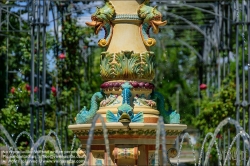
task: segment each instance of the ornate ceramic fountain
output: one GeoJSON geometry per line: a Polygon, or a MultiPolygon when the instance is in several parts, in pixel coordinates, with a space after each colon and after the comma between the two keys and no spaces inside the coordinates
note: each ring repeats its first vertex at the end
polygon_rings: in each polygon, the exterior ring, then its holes
{"type": "MultiPolygon", "coordinates": [[[[101,62],[100,66],[101,76],[104,82],[101,86],[102,92],[98,92],[94,94],[91,100],[91,107],[88,111],[85,107],[76,115],[76,125],[70,125],[69,129],[73,130],[81,141],[84,149],[86,146],[92,120],[96,114],[100,114],[104,119],[108,133],[109,147],[112,153],[111,158],[112,160],[111,165],[152,165],[155,160],[155,147],[158,116],[162,116],[165,124],[164,126],[166,133],[166,143],[167,149],[172,149],[176,136],[188,126],[180,124],[180,115],[169,107],[167,111],[165,108],[164,99],[162,95],[154,90],[154,84],[152,83],[155,73],[155,57],[154,52],[150,52],[150,47],[156,44],[156,40],[149,37],[149,32],[152,27],[153,33],[159,33],[159,26],[164,26],[167,22],[161,20],[161,13],[154,7],[149,6],[149,0],[105,0],[104,6],[97,9],[95,13],[91,16],[92,22],[87,23],[88,26],[94,26],[96,35],[103,28],[105,31],[105,37],[99,40],[98,46],[107,48],[105,52],[102,52],[100,56],[101,62]]],[[[107,161],[108,157],[105,149],[101,123],[99,119],[96,123],[93,142],[92,140],[90,157],[88,161],[88,165],[108,165],[107,161]]],[[[162,164],[161,158],[159,163],[162,164]]],[[[159,152],[161,155],[161,148],[159,152]]]]}

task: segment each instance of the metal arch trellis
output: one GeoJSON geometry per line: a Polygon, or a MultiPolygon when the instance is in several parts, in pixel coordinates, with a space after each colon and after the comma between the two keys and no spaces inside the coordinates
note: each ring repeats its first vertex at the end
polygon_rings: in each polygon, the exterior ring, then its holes
{"type": "Polygon", "coordinates": [[[194,48],[186,42],[180,39],[177,38],[175,39],[183,45],[189,48],[190,49],[199,57],[200,61],[203,61],[203,58],[201,54],[194,48]]]}
{"type": "MultiPolygon", "coordinates": [[[[241,124],[248,133],[250,133],[250,125],[249,121],[250,117],[250,110],[249,106],[250,100],[250,0],[235,0],[227,1],[223,0],[213,1],[215,7],[217,4],[216,10],[221,13],[219,14],[215,11],[216,14],[210,13],[217,17],[217,23],[215,22],[211,29],[208,25],[206,31],[202,31],[203,36],[210,36],[212,40],[216,43],[213,47],[209,41],[204,38],[203,55],[202,53],[203,58],[208,62],[205,63],[215,63],[217,66],[217,68],[211,68],[213,73],[217,73],[212,76],[212,80],[216,81],[218,89],[220,89],[221,81],[227,75],[230,73],[230,61],[232,60],[236,62],[236,90],[236,100],[235,105],[236,111],[236,118],[241,124]],[[248,73],[248,77],[246,80],[246,70],[248,73]],[[216,61],[211,61],[215,56],[216,61]],[[248,119],[248,126],[247,124],[245,119],[248,119]],[[242,112],[240,111],[242,108],[242,112]]],[[[246,165],[246,152],[244,147],[243,149],[244,159],[242,162],[240,159],[240,153],[237,153],[236,161],[237,165],[246,165]]],[[[171,5],[180,8],[183,6],[191,7],[188,4],[193,2],[188,1],[187,0],[185,4],[182,0],[177,3],[171,5]]],[[[170,10],[169,15],[183,20],[187,23],[193,27],[193,25],[186,21],[187,19],[181,15],[176,14],[172,14],[170,10]]],[[[230,129],[228,129],[228,140],[223,142],[223,147],[230,142],[230,129]]],[[[206,79],[208,86],[210,81],[210,76],[209,72],[206,72],[206,79]]],[[[240,138],[238,138],[236,145],[239,150],[240,147],[240,143],[239,145],[240,138]]],[[[183,25],[172,25],[170,24],[173,30],[177,27],[183,25]]],[[[190,48],[193,52],[197,54],[197,52],[191,46],[190,48]]],[[[200,32],[201,32],[199,28],[194,28],[200,32]]],[[[231,163],[229,158],[228,165],[231,163]]],[[[176,30],[177,34],[180,31],[176,30]]],[[[170,4],[172,2],[166,1],[170,4]]],[[[207,12],[202,9],[201,11],[207,12]]],[[[177,41],[179,37],[178,35],[177,41]]]]}
{"type": "MultiPolygon", "coordinates": [[[[249,31],[250,26],[249,22],[250,18],[250,1],[243,1],[235,0],[233,1],[234,5],[234,9],[235,17],[234,23],[236,30],[236,104],[235,102],[236,110],[236,120],[238,121],[242,120],[242,124],[244,129],[246,128],[245,120],[246,112],[247,108],[248,110],[248,117],[250,117],[249,101],[250,95],[249,87],[250,79],[250,69],[248,65],[248,102],[246,99],[246,95],[245,93],[246,89],[245,68],[246,64],[245,57],[245,47],[246,43],[245,38],[245,29],[247,24],[247,28],[249,31]],[[240,78],[239,72],[240,66],[240,46],[239,44],[240,40],[239,40],[241,36],[241,56],[242,60],[241,64],[243,69],[242,68],[242,72],[241,81],[240,78]],[[241,116],[240,114],[240,107],[243,111],[241,116]],[[242,93],[240,92],[240,88],[242,88],[242,93]],[[247,15],[247,19],[246,21],[246,17],[247,15]],[[240,81],[242,82],[240,85],[240,81]],[[241,29],[241,34],[240,32],[241,29]]],[[[237,154],[236,160],[236,164],[241,164],[246,164],[245,160],[241,163],[240,156],[240,154],[237,154]]],[[[249,64],[250,53],[249,55],[250,46],[249,42],[250,36],[248,30],[248,62],[249,64]]],[[[240,148],[240,139],[237,139],[236,145],[238,149],[239,146],[240,148]]],[[[246,154],[244,154],[244,160],[245,158],[246,160],[246,154]]],[[[248,128],[250,124],[248,121],[248,128]]],[[[244,147],[244,151],[245,153],[245,149],[244,147]]],[[[250,128],[247,129],[250,130],[250,128]]]]}
{"type": "MultiPolygon", "coordinates": [[[[180,8],[184,6],[185,7],[194,8],[204,12],[209,13],[216,17],[213,18],[214,22],[214,23],[211,24],[202,29],[199,25],[195,25],[194,23],[183,16],[181,15],[176,14],[169,12],[163,12],[168,16],[182,20],[186,23],[192,28],[193,28],[202,34],[204,41],[203,51],[203,55],[202,58],[199,57],[199,59],[205,59],[201,61],[205,62],[203,63],[206,64],[212,63],[206,60],[212,59],[208,57],[208,56],[211,51],[215,50],[217,55],[218,55],[219,44],[221,40],[220,37],[220,33],[222,18],[223,18],[227,19],[222,14],[220,5],[219,5],[215,3],[214,4],[210,2],[207,3],[208,5],[213,11],[206,10],[202,8],[196,7],[189,5],[186,3],[182,3],[172,4],[168,2],[170,1],[166,1],[168,5],[178,7],[180,8]]],[[[217,84],[219,90],[220,88],[220,68],[218,65],[218,82],[217,84]]],[[[192,49],[190,50],[192,50],[198,55],[196,50],[192,49]]],[[[200,83],[202,83],[203,82],[201,78],[200,83]]],[[[175,28],[175,24],[172,28],[173,29],[175,28]]],[[[188,48],[193,48],[192,46],[188,48]]],[[[187,42],[185,45],[187,46],[187,42]]],[[[182,45],[184,41],[183,40],[182,45]]]]}
{"type": "MultiPolygon", "coordinates": [[[[207,3],[210,5],[208,5],[213,11],[206,10],[201,8],[192,6],[185,3],[186,4],[179,2],[181,3],[173,4],[172,6],[176,6],[181,7],[186,6],[184,7],[194,8],[204,12],[212,14],[214,16],[214,23],[209,25],[202,30],[198,25],[196,25],[183,16],[178,15],[178,13],[176,14],[174,14],[170,12],[165,12],[165,14],[178,19],[182,20],[186,23],[191,27],[195,29],[202,34],[205,42],[204,41],[203,52],[203,58],[201,59],[205,59],[204,64],[208,63],[210,62],[205,62],[210,59],[208,58],[207,57],[209,53],[213,49],[218,50],[219,45],[220,41],[220,35],[221,22],[222,18],[226,18],[222,15],[220,8],[220,5],[212,4],[211,2],[207,3]],[[210,34],[209,32],[207,29],[210,29],[210,34]]],[[[220,88],[220,79],[218,79],[218,88],[220,88]]],[[[220,77],[220,67],[218,67],[219,71],[218,78],[220,77]]],[[[171,6],[171,3],[166,3],[168,4],[171,6]]],[[[216,51],[217,53],[218,55],[218,51],[216,51]]],[[[202,79],[200,82],[202,83],[202,79]]],[[[175,27],[174,25],[173,28],[175,27]]]]}
{"type": "MultiPolygon", "coordinates": [[[[9,35],[9,32],[18,33],[27,33],[31,38],[31,64],[30,85],[31,89],[30,106],[30,134],[33,139],[35,134],[37,139],[38,137],[45,134],[45,116],[46,94],[47,83],[46,80],[46,55],[46,37],[47,27],[50,23],[54,24],[56,29],[58,29],[56,22],[66,15],[68,15],[74,12],[80,11],[92,8],[101,4],[99,3],[90,3],[82,6],[75,11],[71,11],[62,15],[59,14],[59,17],[55,17],[51,20],[49,17],[49,13],[52,9],[56,2],[53,0],[30,0],[25,2],[19,1],[25,4],[20,5],[18,0],[10,4],[6,4],[0,3],[0,36],[6,36],[6,45],[7,49],[6,56],[6,83],[4,84],[8,85],[8,73],[10,72],[8,66],[8,58],[9,54],[8,50],[9,46],[9,38],[13,38],[14,36],[9,35]],[[11,16],[16,18],[20,24],[17,28],[13,27],[10,22],[9,19],[11,16]],[[25,22],[29,28],[24,30],[22,26],[25,22]],[[34,91],[35,87],[39,87],[40,90],[35,94],[34,91]],[[26,13],[25,19],[21,14],[21,11],[25,11],[26,13]],[[42,63],[42,69],[40,69],[40,63],[42,63]],[[36,124],[34,121],[34,117],[36,117],[36,124]],[[14,11],[10,10],[14,8],[14,11]],[[37,60],[35,63],[35,58],[37,60]],[[40,112],[42,115],[41,117],[40,112]]],[[[9,89],[7,85],[6,88],[6,94],[8,94],[9,89]]],[[[59,31],[55,31],[55,36],[58,36],[59,31]]],[[[58,40],[60,39],[56,38],[57,42],[58,40]]]]}
{"type": "Polygon", "coordinates": [[[214,41],[213,41],[208,37],[206,35],[204,31],[199,28],[199,27],[188,20],[183,17],[177,15],[172,13],[168,13],[168,11],[166,14],[172,17],[175,17],[179,19],[183,20],[188,23],[188,24],[194,28],[204,36],[204,38],[206,38],[209,42],[214,43],[214,41]]]}
{"type": "Polygon", "coordinates": [[[18,15],[14,13],[9,10],[12,7],[16,7],[13,5],[7,5],[1,4],[0,9],[0,32],[6,32],[4,31],[11,32],[9,31],[22,32],[28,32],[24,30],[23,30],[21,25],[22,25],[23,22],[28,23],[28,21],[24,19],[20,16],[21,11],[20,9],[19,12],[20,15],[18,15]],[[19,20],[19,29],[14,28],[9,21],[9,16],[11,15],[15,17],[19,20]],[[6,24],[8,28],[9,26],[13,29],[2,30],[2,26],[5,24],[6,24]],[[2,20],[2,16],[3,12],[7,13],[7,20],[2,20]]]}
{"type": "MultiPolygon", "coordinates": [[[[48,23],[50,22],[54,22],[54,26],[57,20],[62,19],[67,15],[72,14],[70,13],[75,12],[77,11],[73,11],[66,13],[62,13],[58,14],[61,16],[54,18],[50,21],[49,22],[48,15],[47,13],[47,17],[43,16],[43,22],[40,22],[39,13],[40,12],[42,13],[36,5],[40,6],[39,5],[33,2],[33,7],[32,12],[34,13],[30,16],[34,22],[32,27],[33,28],[33,32],[31,32],[31,37],[33,33],[34,35],[34,29],[43,29],[44,31],[45,32],[41,34],[45,34],[46,30],[46,26],[50,24],[48,23]],[[36,9],[36,12],[34,12],[34,9],[36,9]]],[[[45,124],[44,126],[45,116],[45,109],[46,91],[45,86],[46,86],[44,81],[46,80],[46,69],[44,65],[43,71],[42,82],[43,80],[42,87],[42,99],[39,101],[34,101],[34,96],[33,98],[31,97],[31,115],[35,108],[36,110],[36,115],[39,108],[40,106],[42,109],[42,135],[44,135],[44,130],[45,124]]],[[[67,149],[67,137],[65,134],[67,134],[67,131],[63,132],[62,130],[67,130],[65,125],[64,127],[63,124],[64,119],[69,119],[67,118],[62,117],[61,120],[61,130],[60,128],[61,141],[64,137],[65,141],[65,149],[67,149]],[[64,133],[65,136],[63,136],[64,133]]],[[[49,3],[54,2],[49,0],[42,1],[40,2],[44,2],[42,6],[44,11],[46,10],[48,14],[50,6],[49,4],[45,4],[45,2],[49,3]]],[[[79,10],[83,10],[95,7],[97,5],[95,4],[91,4],[89,5],[85,5],[79,10]]],[[[61,111],[59,113],[57,110],[56,115],[56,121],[57,127],[56,126],[57,130],[59,126],[58,123],[58,117],[61,111]]],[[[46,58],[45,51],[43,51],[43,63],[45,66],[46,58]]],[[[34,55],[34,48],[35,46],[33,45],[31,50],[31,55],[34,55]]],[[[34,88],[34,79],[33,82],[31,80],[31,87],[33,86],[34,88]]],[[[58,31],[56,31],[54,36],[58,36],[58,31]]],[[[32,128],[30,129],[32,134],[34,132],[32,128]]],[[[34,66],[32,67],[31,65],[32,71],[34,71],[34,66]]],[[[39,36],[38,34],[37,39],[39,42],[39,36]]],[[[32,64],[34,63],[34,59],[32,59],[32,64]]],[[[34,78],[34,75],[32,74],[31,78],[34,78]]],[[[31,118],[31,122],[33,123],[33,118],[31,118]]],[[[37,84],[41,81],[37,80],[37,84]]],[[[38,138],[39,137],[39,133],[38,132],[37,137],[38,138]]],[[[42,36],[43,41],[44,40],[44,36],[42,36]]],[[[55,38],[59,41],[61,39],[55,38]]],[[[39,126],[35,127],[39,129],[39,126]]],[[[32,90],[31,92],[31,96],[32,96],[32,90]]],[[[57,132],[59,132],[58,129],[57,132]]],[[[33,43],[35,42],[30,42],[33,43]]]]}

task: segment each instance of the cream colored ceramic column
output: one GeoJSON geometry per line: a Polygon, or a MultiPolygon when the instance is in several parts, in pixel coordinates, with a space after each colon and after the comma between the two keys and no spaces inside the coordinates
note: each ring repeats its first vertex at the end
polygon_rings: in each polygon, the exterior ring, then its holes
{"type": "MultiPolygon", "coordinates": [[[[139,28],[140,23],[141,25],[141,20],[120,19],[116,19],[112,21],[112,22],[114,26],[112,39],[107,49],[107,52],[114,53],[120,52],[123,51],[133,51],[137,53],[145,52],[149,50],[148,49],[144,44],[140,35],[139,28]]],[[[143,1],[144,0],[110,0],[110,1],[113,5],[115,9],[116,13],[117,16],[122,15],[137,15],[137,11],[140,5],[143,1]]]]}

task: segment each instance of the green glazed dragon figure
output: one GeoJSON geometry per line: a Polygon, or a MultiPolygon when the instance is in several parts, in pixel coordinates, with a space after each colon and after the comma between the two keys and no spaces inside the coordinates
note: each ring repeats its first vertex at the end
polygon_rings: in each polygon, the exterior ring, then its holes
{"type": "Polygon", "coordinates": [[[163,95],[158,92],[153,91],[150,96],[151,99],[156,101],[157,105],[157,109],[160,113],[160,116],[162,116],[164,121],[164,123],[169,124],[169,123],[172,124],[179,124],[180,122],[180,114],[178,113],[174,110],[173,110],[171,106],[169,106],[169,110],[165,110],[165,104],[163,95]]]}
{"type": "Polygon", "coordinates": [[[84,105],[84,108],[77,114],[76,119],[76,123],[79,124],[90,123],[91,121],[94,117],[99,107],[98,108],[97,100],[102,99],[103,97],[103,96],[102,92],[97,92],[92,96],[91,101],[91,106],[89,110],[88,111],[84,105]]]}
{"type": "Polygon", "coordinates": [[[99,40],[98,45],[102,47],[103,47],[107,46],[110,42],[112,37],[113,29],[111,22],[115,15],[115,9],[111,2],[108,1],[110,0],[105,0],[105,5],[99,9],[98,6],[96,11],[91,17],[92,22],[86,22],[86,25],[90,26],[95,28],[95,34],[98,34],[102,27],[105,31],[105,35],[104,39],[99,40]]]}
{"type": "Polygon", "coordinates": [[[156,41],[155,39],[149,37],[149,30],[152,26],[153,30],[153,31],[156,35],[159,31],[159,26],[163,26],[167,24],[167,21],[163,21],[161,20],[162,16],[160,12],[154,7],[148,6],[150,0],[145,0],[140,6],[138,10],[137,11],[139,18],[141,18],[143,20],[143,24],[141,24],[140,29],[141,36],[145,45],[150,46],[151,46],[155,45],[156,41]]]}
{"type": "Polygon", "coordinates": [[[143,19],[143,23],[146,23],[151,25],[153,29],[153,32],[157,34],[159,31],[159,26],[163,26],[167,24],[167,21],[163,21],[161,20],[162,16],[160,12],[154,7],[148,6],[149,2],[149,0],[145,0],[140,6],[137,12],[138,12],[138,16],[142,19],[143,19]]]}

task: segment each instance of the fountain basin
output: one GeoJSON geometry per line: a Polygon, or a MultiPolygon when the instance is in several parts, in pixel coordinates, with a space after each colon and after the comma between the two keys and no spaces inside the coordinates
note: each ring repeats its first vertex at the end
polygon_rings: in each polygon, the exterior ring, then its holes
{"type": "MultiPolygon", "coordinates": [[[[156,139],[157,123],[131,123],[128,125],[124,125],[119,122],[115,123],[105,123],[108,135],[109,145],[110,150],[111,154],[112,165],[119,165],[123,164],[136,165],[151,165],[154,159],[156,139]],[[136,158],[130,157],[121,158],[125,155],[118,156],[118,151],[129,151],[129,155],[136,156],[136,158]]],[[[106,166],[108,157],[106,153],[105,147],[105,143],[103,133],[103,128],[102,123],[96,123],[94,134],[91,147],[90,159],[88,165],[94,165],[97,161],[101,161],[106,166]]],[[[173,147],[176,138],[181,132],[187,128],[187,125],[181,124],[164,124],[164,129],[166,132],[166,146],[167,150],[173,147]]],[[[87,141],[89,137],[89,131],[92,124],[79,124],[75,125],[69,125],[69,129],[73,131],[81,141],[83,150],[86,148],[87,141]]],[[[162,151],[160,146],[159,155],[159,164],[162,164],[162,151]]]]}
{"type": "MultiPolygon", "coordinates": [[[[130,123],[128,127],[119,122],[115,123],[105,123],[108,133],[109,142],[115,144],[119,143],[126,144],[148,144],[149,142],[150,141],[155,140],[155,137],[157,129],[157,123],[130,123]],[[130,138],[129,143],[127,138],[130,138]],[[144,138],[146,139],[141,139],[144,138]]],[[[184,124],[164,124],[165,129],[166,133],[166,143],[173,144],[176,137],[178,135],[184,130],[188,127],[184,124]]],[[[75,125],[69,125],[69,127],[68,128],[72,130],[82,142],[84,144],[86,144],[86,140],[88,139],[89,133],[89,129],[91,128],[91,124],[79,124],[75,125]]],[[[100,123],[96,123],[95,131],[94,135],[94,139],[91,144],[104,144],[102,124],[100,123]]],[[[149,143],[155,144],[155,142],[151,142],[149,143]]]]}

